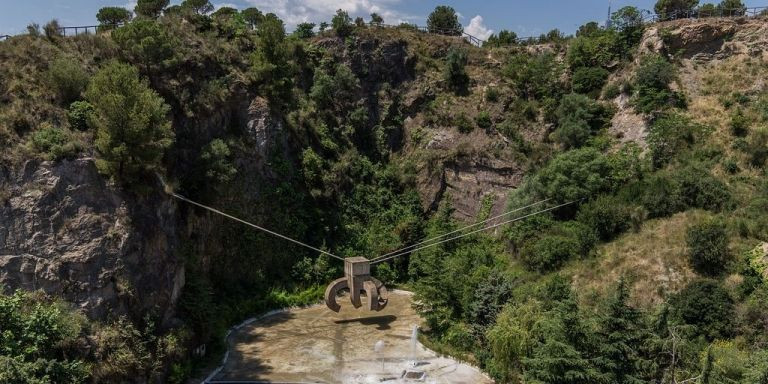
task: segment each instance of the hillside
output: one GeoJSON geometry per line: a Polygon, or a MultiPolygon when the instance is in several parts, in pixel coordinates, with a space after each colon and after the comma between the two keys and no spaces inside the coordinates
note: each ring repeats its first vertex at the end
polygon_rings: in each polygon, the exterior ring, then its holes
{"type": "Polygon", "coordinates": [[[218,360],[226,347],[221,340],[228,327],[267,310],[316,302],[327,283],[343,274],[339,262],[173,198],[169,190],[338,255],[372,258],[527,205],[537,205],[505,219],[536,213],[530,217],[377,264],[372,274],[386,283],[412,289],[430,348],[473,362],[500,383],[705,382],[763,383],[768,374],[768,285],[764,241],[768,241],[766,162],[768,158],[768,18],[707,18],[603,29],[588,23],[573,38],[551,33],[534,43],[476,47],[459,37],[425,33],[406,25],[395,28],[347,22],[318,34],[286,34],[282,21],[269,14],[252,23],[241,12],[207,15],[183,7],[159,17],[144,16],[94,35],[62,37],[52,29],[0,41],[0,284],[0,328],[12,330],[0,340],[0,381],[27,382],[183,382],[218,360]]]}

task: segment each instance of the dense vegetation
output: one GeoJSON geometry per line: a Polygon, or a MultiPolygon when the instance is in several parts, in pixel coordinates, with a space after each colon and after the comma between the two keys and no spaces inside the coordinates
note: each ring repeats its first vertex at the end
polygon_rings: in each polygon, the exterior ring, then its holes
{"type": "MultiPolygon", "coordinates": [[[[213,10],[208,1],[188,0],[169,8],[167,0],[138,0],[135,18],[111,6],[98,12],[108,34],[67,39],[54,34],[17,37],[1,44],[21,50],[24,43],[51,54],[43,66],[9,74],[32,79],[30,87],[0,108],[0,136],[7,145],[7,162],[33,155],[56,162],[94,153],[101,172],[138,200],[148,199],[157,173],[166,174],[190,197],[213,204],[226,196],[249,196],[227,200],[230,212],[342,255],[378,255],[460,227],[448,198],[425,210],[416,180],[420,171],[438,168],[435,159],[411,148],[420,144],[420,129],[405,132],[405,119],[418,115],[424,126],[455,128],[459,137],[501,134],[528,173],[522,186],[509,195],[510,209],[545,199],[567,206],[504,227],[500,235],[477,234],[416,252],[377,266],[375,274],[386,282],[413,288],[431,347],[475,361],[502,383],[635,383],[640,382],[765,383],[768,372],[766,285],[762,261],[749,252],[768,235],[768,185],[764,180],[768,140],[768,94],[721,94],[729,119],[725,133],[692,117],[677,73],[678,59],[660,53],[636,57],[643,32],[637,8],[619,9],[609,30],[589,22],[570,38],[555,30],[537,40],[545,49],[530,49],[504,30],[479,49],[449,37],[425,37],[407,25],[388,31],[356,22],[343,10],[318,28],[304,23],[288,35],[280,18],[253,8],[213,10]],[[633,290],[640,281],[631,274],[615,278],[598,290],[579,290],[579,268],[597,266],[605,256],[605,247],[677,217],[687,220],[680,244],[690,277],[679,289],[633,290]],[[413,41],[405,74],[381,71],[365,49],[369,37],[392,38],[389,34],[410,34],[413,41]],[[273,146],[255,155],[256,141],[237,118],[232,105],[246,97],[279,125],[273,146]],[[620,143],[608,131],[620,95],[648,123],[647,149],[620,143]],[[427,78],[434,94],[407,111],[405,83],[427,78]],[[479,64],[490,53],[503,62],[488,87],[476,87],[479,64]],[[440,106],[478,96],[488,109],[449,111],[440,106]],[[733,149],[712,144],[717,132],[733,142],[733,149]]],[[[341,272],[329,259],[289,245],[275,247],[272,237],[242,230],[236,223],[220,221],[209,235],[228,245],[225,251],[190,245],[181,250],[187,266],[186,285],[178,304],[182,325],[160,326],[152,313],[108,319],[104,324],[90,323],[65,305],[31,293],[0,297],[0,378],[26,378],[15,382],[119,382],[133,376],[179,383],[206,359],[188,351],[207,344],[211,360],[222,350],[221,337],[227,327],[264,309],[314,302],[326,282],[341,272]]],[[[429,30],[451,36],[460,26],[454,9],[442,5],[429,17],[429,30]]],[[[661,0],[656,10],[661,13],[696,7],[697,2],[661,0]]],[[[180,208],[192,223],[204,213],[180,208]]],[[[484,205],[475,219],[487,219],[491,209],[484,205]]],[[[443,155],[452,159],[465,155],[458,151],[443,155]]],[[[0,79],[4,93],[12,86],[0,79]]]]}

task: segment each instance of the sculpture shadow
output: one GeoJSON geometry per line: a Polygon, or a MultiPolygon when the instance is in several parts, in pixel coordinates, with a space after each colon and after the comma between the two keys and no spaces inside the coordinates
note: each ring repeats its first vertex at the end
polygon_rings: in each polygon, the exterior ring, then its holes
{"type": "Polygon", "coordinates": [[[393,315],[383,315],[381,316],[367,317],[363,317],[351,319],[347,319],[337,320],[333,323],[337,324],[358,323],[364,325],[377,325],[376,329],[381,330],[386,330],[391,329],[391,323],[397,320],[397,316],[393,315]]]}

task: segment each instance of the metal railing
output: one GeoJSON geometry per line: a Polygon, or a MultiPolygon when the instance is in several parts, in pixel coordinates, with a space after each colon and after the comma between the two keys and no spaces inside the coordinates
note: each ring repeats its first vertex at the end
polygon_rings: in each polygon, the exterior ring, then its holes
{"type": "Polygon", "coordinates": [[[118,27],[122,25],[122,22],[117,24],[107,24],[84,26],[60,27],[58,29],[59,33],[63,36],[71,36],[96,34],[99,32],[110,30],[118,27]]]}
{"type": "Polygon", "coordinates": [[[462,37],[472,44],[478,46],[482,46],[485,42],[484,40],[464,32],[463,29],[452,29],[448,30],[438,29],[431,29],[427,27],[409,24],[391,25],[371,22],[367,25],[374,27],[391,28],[398,28],[416,30],[421,32],[442,35],[447,36],[462,37]]]}
{"type": "Polygon", "coordinates": [[[3,41],[11,37],[10,35],[0,35],[0,41],[3,41]]]}
{"type": "Polygon", "coordinates": [[[641,10],[642,17],[638,18],[636,22],[617,25],[619,28],[636,26],[642,24],[649,24],[668,21],[686,19],[696,19],[722,17],[755,17],[768,15],[768,7],[749,7],[728,9],[719,7],[711,8],[706,8],[700,7],[689,10],[678,10],[668,13],[655,13],[648,10],[641,10]]]}

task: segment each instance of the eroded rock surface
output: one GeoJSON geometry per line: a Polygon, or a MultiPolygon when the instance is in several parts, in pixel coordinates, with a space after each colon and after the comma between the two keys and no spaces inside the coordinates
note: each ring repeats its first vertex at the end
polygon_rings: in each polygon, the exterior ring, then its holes
{"type": "Polygon", "coordinates": [[[39,290],[62,297],[78,306],[92,317],[101,318],[110,313],[131,313],[135,310],[153,310],[167,318],[183,284],[183,270],[175,255],[174,208],[167,200],[137,202],[109,186],[98,172],[91,158],[56,163],[29,161],[19,170],[0,169],[0,183],[7,197],[0,207],[0,284],[8,291],[16,289],[39,290]]]}

